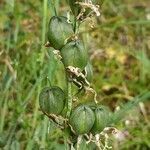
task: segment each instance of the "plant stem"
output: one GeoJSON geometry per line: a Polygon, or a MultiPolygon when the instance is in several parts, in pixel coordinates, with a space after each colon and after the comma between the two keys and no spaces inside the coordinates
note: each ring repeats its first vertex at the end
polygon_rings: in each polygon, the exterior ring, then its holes
{"type": "Polygon", "coordinates": [[[71,83],[69,80],[67,83],[67,117],[69,117],[71,112],[72,106],[72,94],[71,83]]]}
{"type": "Polygon", "coordinates": [[[55,16],[59,16],[57,14],[56,5],[55,7],[55,2],[56,1],[52,0],[51,4],[52,4],[55,16]]]}
{"type": "Polygon", "coordinates": [[[75,15],[74,17],[74,33],[76,33],[77,29],[77,21],[75,15]]]}
{"type": "Polygon", "coordinates": [[[47,0],[44,0],[43,3],[43,15],[42,28],[42,44],[46,43],[45,42],[45,38],[46,40],[45,36],[46,30],[47,16],[47,9],[48,11],[47,6],[47,0]]]}

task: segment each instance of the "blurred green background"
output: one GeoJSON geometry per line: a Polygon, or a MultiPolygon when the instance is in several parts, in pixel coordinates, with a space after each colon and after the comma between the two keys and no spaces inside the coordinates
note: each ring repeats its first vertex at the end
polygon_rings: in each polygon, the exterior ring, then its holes
{"type": "MultiPolygon", "coordinates": [[[[52,83],[60,86],[64,89],[65,87],[62,76],[60,75],[62,71],[60,62],[58,62],[50,49],[44,46],[47,40],[46,35],[49,18],[54,15],[53,7],[50,0],[0,0],[0,142],[6,144],[5,149],[11,150],[54,149],[65,149],[65,145],[59,144],[57,141],[62,133],[39,110],[38,97],[41,90],[47,84],[44,79],[48,76],[52,83]]],[[[150,4],[150,0],[105,0],[101,8],[101,16],[98,18],[93,18],[93,22],[87,20],[81,27],[81,36],[88,50],[93,67],[94,75],[92,85],[98,94],[98,100],[103,104],[107,105],[113,110],[131,100],[132,98],[146,90],[150,90],[150,4]],[[92,24],[95,28],[90,28],[92,24]]],[[[124,140],[112,139],[113,150],[146,150],[150,149],[150,103],[142,103],[128,114],[120,123],[115,126],[120,130],[124,140]]],[[[65,0],[55,0],[55,5],[59,15],[65,15],[69,8],[65,0]]]]}

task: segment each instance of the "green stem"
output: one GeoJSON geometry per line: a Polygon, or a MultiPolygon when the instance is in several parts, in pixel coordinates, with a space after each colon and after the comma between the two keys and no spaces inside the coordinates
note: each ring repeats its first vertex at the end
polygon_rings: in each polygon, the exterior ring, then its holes
{"type": "MultiPolygon", "coordinates": [[[[46,30],[47,16],[47,0],[44,0],[43,3],[43,16],[42,29],[42,44],[46,43],[45,42],[45,36],[46,30]]],[[[42,50],[43,50],[43,49],[42,48],[42,50]]],[[[43,54],[44,54],[44,53],[43,52],[43,54]]]]}
{"type": "Polygon", "coordinates": [[[50,3],[52,3],[54,11],[55,16],[59,16],[57,14],[56,6],[55,5],[55,1],[54,0],[50,3]]]}
{"type": "Polygon", "coordinates": [[[77,21],[75,15],[74,17],[74,33],[76,33],[77,29],[77,21]]]}
{"type": "Polygon", "coordinates": [[[66,69],[65,65],[63,64],[65,70],[65,74],[67,89],[66,93],[67,92],[66,108],[65,113],[66,111],[66,117],[69,118],[70,116],[70,115],[72,108],[72,85],[70,81],[69,80],[69,79],[66,69]]]}
{"type": "Polygon", "coordinates": [[[47,79],[49,87],[53,87],[52,86],[51,82],[48,76],[47,79]]]}
{"type": "Polygon", "coordinates": [[[55,16],[59,16],[57,14],[56,7],[54,5],[54,10],[55,16]]]}
{"type": "Polygon", "coordinates": [[[68,81],[67,84],[68,82],[67,89],[67,117],[69,117],[71,112],[72,106],[72,95],[71,82],[68,81]]]}

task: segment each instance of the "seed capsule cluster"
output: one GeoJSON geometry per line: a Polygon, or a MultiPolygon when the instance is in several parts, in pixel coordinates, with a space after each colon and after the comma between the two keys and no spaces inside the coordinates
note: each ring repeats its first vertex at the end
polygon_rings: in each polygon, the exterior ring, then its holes
{"type": "MultiPolygon", "coordinates": [[[[75,38],[76,39],[73,38],[75,33],[73,31],[73,24],[69,23],[68,22],[66,17],[62,16],[54,16],[49,20],[48,32],[47,37],[48,35],[48,41],[53,48],[57,50],[59,50],[64,66],[66,69],[67,75],[70,81],[73,82],[73,81],[79,84],[81,84],[81,88],[84,84],[81,80],[86,80],[86,77],[82,72],[86,71],[86,75],[88,72],[88,68],[86,68],[88,60],[88,56],[84,46],[83,42],[75,38]],[[83,79],[80,78],[81,75],[83,79]]],[[[60,115],[62,111],[65,106],[65,99],[68,99],[64,96],[65,94],[64,92],[60,87],[54,86],[50,87],[47,87],[42,90],[39,97],[39,101],[41,110],[46,114],[49,115],[51,114],[60,115]]]]}
{"type": "MultiPolygon", "coordinates": [[[[88,105],[80,104],[73,109],[72,100],[68,94],[70,90],[66,90],[68,93],[65,93],[60,87],[56,86],[51,86],[43,89],[39,96],[39,101],[40,107],[43,113],[55,121],[60,119],[64,121],[61,125],[65,128],[67,123],[68,126],[75,135],[81,135],[91,133],[96,134],[102,131],[109,123],[110,114],[109,110],[104,107],[97,105],[96,100],[93,108],[88,105]],[[69,114],[66,110],[66,108],[70,110],[69,114]]],[[[73,29],[77,26],[72,27],[76,23],[71,23],[66,17],[62,16],[53,16],[49,21],[47,37],[50,46],[59,51],[61,58],[63,64],[66,72],[67,82],[76,85],[79,91],[86,89],[96,92],[89,86],[92,79],[93,74],[92,67],[88,59],[88,55],[83,43],[79,38],[77,34],[73,29]]],[[[82,3],[82,0],[78,1],[74,1],[70,0],[69,3],[71,9],[74,16],[79,21],[77,16],[81,13],[82,9],[81,5],[86,3],[82,3]]],[[[90,10],[91,3],[87,3],[89,4],[83,14],[84,16],[88,14],[90,10]]]]}
{"type": "Polygon", "coordinates": [[[91,107],[87,105],[80,105],[73,110],[71,114],[70,119],[69,121],[73,129],[77,135],[84,134],[86,134],[90,132],[94,134],[96,134],[102,132],[105,127],[109,126],[111,114],[108,108],[104,106],[99,106],[91,107]]]}

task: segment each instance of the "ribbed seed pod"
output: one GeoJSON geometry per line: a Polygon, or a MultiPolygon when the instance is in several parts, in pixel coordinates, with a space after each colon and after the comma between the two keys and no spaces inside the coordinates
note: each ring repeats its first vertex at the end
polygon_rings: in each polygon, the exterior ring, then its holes
{"type": "Polygon", "coordinates": [[[101,133],[99,132],[103,131],[103,129],[109,125],[110,119],[110,111],[107,107],[103,106],[98,106],[94,111],[95,116],[95,120],[94,124],[92,128],[92,132],[95,133],[101,133]]]}
{"type": "Polygon", "coordinates": [[[65,95],[61,88],[57,87],[58,86],[55,86],[51,87],[47,87],[42,90],[39,96],[39,103],[41,110],[45,113],[49,115],[50,114],[55,114],[57,115],[61,113],[64,107],[65,101],[65,95]]]}
{"type": "Polygon", "coordinates": [[[72,41],[68,43],[61,49],[61,53],[62,59],[63,62],[66,67],[71,66],[80,68],[82,70],[84,69],[87,63],[87,58],[88,60],[87,53],[87,52],[84,47],[83,43],[82,43],[78,40],[76,41],[72,41]]]}
{"type": "Polygon", "coordinates": [[[59,50],[65,45],[65,41],[69,38],[74,34],[73,32],[73,28],[71,24],[67,22],[67,18],[63,16],[53,16],[50,20],[48,28],[48,39],[50,43],[51,46],[55,49],[59,50]]]}
{"type": "Polygon", "coordinates": [[[84,134],[89,132],[91,129],[94,123],[95,119],[94,113],[93,112],[90,108],[90,107],[83,105],[76,107],[75,110],[72,111],[69,121],[71,126],[72,126],[73,129],[76,133],[78,135],[84,134]]]}

